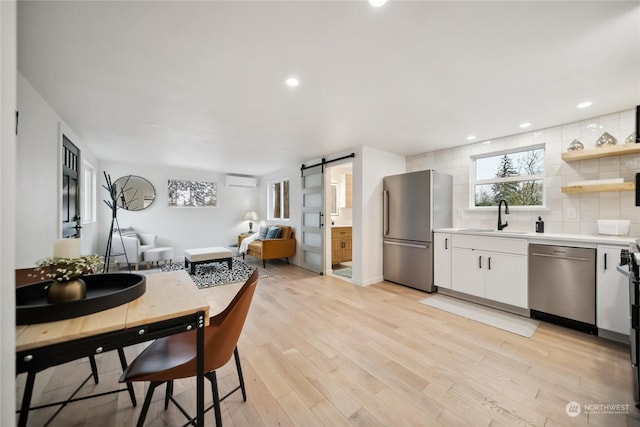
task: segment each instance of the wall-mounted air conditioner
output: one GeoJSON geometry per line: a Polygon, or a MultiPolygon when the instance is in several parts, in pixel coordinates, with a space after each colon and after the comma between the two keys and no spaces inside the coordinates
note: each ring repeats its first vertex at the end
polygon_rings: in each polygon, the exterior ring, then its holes
{"type": "Polygon", "coordinates": [[[229,187],[234,187],[255,188],[257,185],[257,179],[254,177],[246,176],[230,175],[226,175],[226,185],[229,187]]]}

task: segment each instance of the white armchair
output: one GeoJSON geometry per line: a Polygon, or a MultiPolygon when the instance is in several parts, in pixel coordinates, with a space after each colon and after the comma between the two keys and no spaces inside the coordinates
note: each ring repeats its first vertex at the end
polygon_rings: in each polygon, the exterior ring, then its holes
{"type": "Polygon", "coordinates": [[[118,269],[121,262],[124,263],[134,264],[136,271],[139,267],[139,263],[143,261],[144,257],[144,252],[157,246],[157,235],[149,233],[139,233],[131,228],[122,228],[119,232],[115,230],[112,239],[112,246],[111,250],[112,258],[115,262],[118,269]]]}

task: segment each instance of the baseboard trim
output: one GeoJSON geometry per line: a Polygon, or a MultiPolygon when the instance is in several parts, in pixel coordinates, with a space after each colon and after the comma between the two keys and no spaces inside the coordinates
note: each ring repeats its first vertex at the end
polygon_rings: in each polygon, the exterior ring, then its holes
{"type": "Polygon", "coordinates": [[[493,308],[508,312],[527,317],[530,317],[530,310],[490,300],[483,298],[470,295],[444,288],[438,287],[437,292],[446,295],[487,306],[493,308]]]}

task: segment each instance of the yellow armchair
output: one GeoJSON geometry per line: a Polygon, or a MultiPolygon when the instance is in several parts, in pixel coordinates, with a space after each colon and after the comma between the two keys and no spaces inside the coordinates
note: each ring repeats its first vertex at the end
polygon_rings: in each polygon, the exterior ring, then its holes
{"type": "MultiPolygon", "coordinates": [[[[276,225],[281,228],[280,238],[261,240],[256,240],[249,243],[247,250],[247,254],[263,261],[263,267],[266,267],[266,260],[280,258],[284,258],[289,264],[289,257],[295,256],[297,243],[295,238],[295,234],[293,230],[290,226],[276,225]]],[[[248,236],[239,236],[238,247],[240,247],[241,241],[248,236]]],[[[245,255],[243,252],[243,260],[245,255]]]]}

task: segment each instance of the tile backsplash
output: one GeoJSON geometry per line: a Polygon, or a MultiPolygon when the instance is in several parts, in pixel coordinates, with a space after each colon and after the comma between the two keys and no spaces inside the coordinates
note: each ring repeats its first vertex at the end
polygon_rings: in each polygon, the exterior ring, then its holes
{"type": "Polygon", "coordinates": [[[585,149],[596,148],[596,141],[605,131],[614,136],[619,144],[624,144],[626,138],[635,131],[635,108],[586,120],[472,144],[407,157],[407,172],[429,169],[434,169],[453,176],[453,226],[457,228],[477,227],[482,228],[495,228],[497,224],[497,208],[485,209],[469,208],[469,175],[472,163],[472,156],[539,144],[545,144],[545,192],[546,208],[521,210],[513,209],[507,218],[510,230],[534,231],[538,215],[545,221],[545,233],[598,234],[596,219],[627,219],[631,221],[629,236],[640,236],[640,207],[635,207],[635,195],[633,191],[568,194],[561,192],[561,187],[572,181],[612,178],[623,178],[625,182],[634,182],[636,172],[640,172],[640,155],[629,155],[565,163],[561,158],[561,153],[566,152],[569,144],[576,138],[584,144],[585,149]]]}

